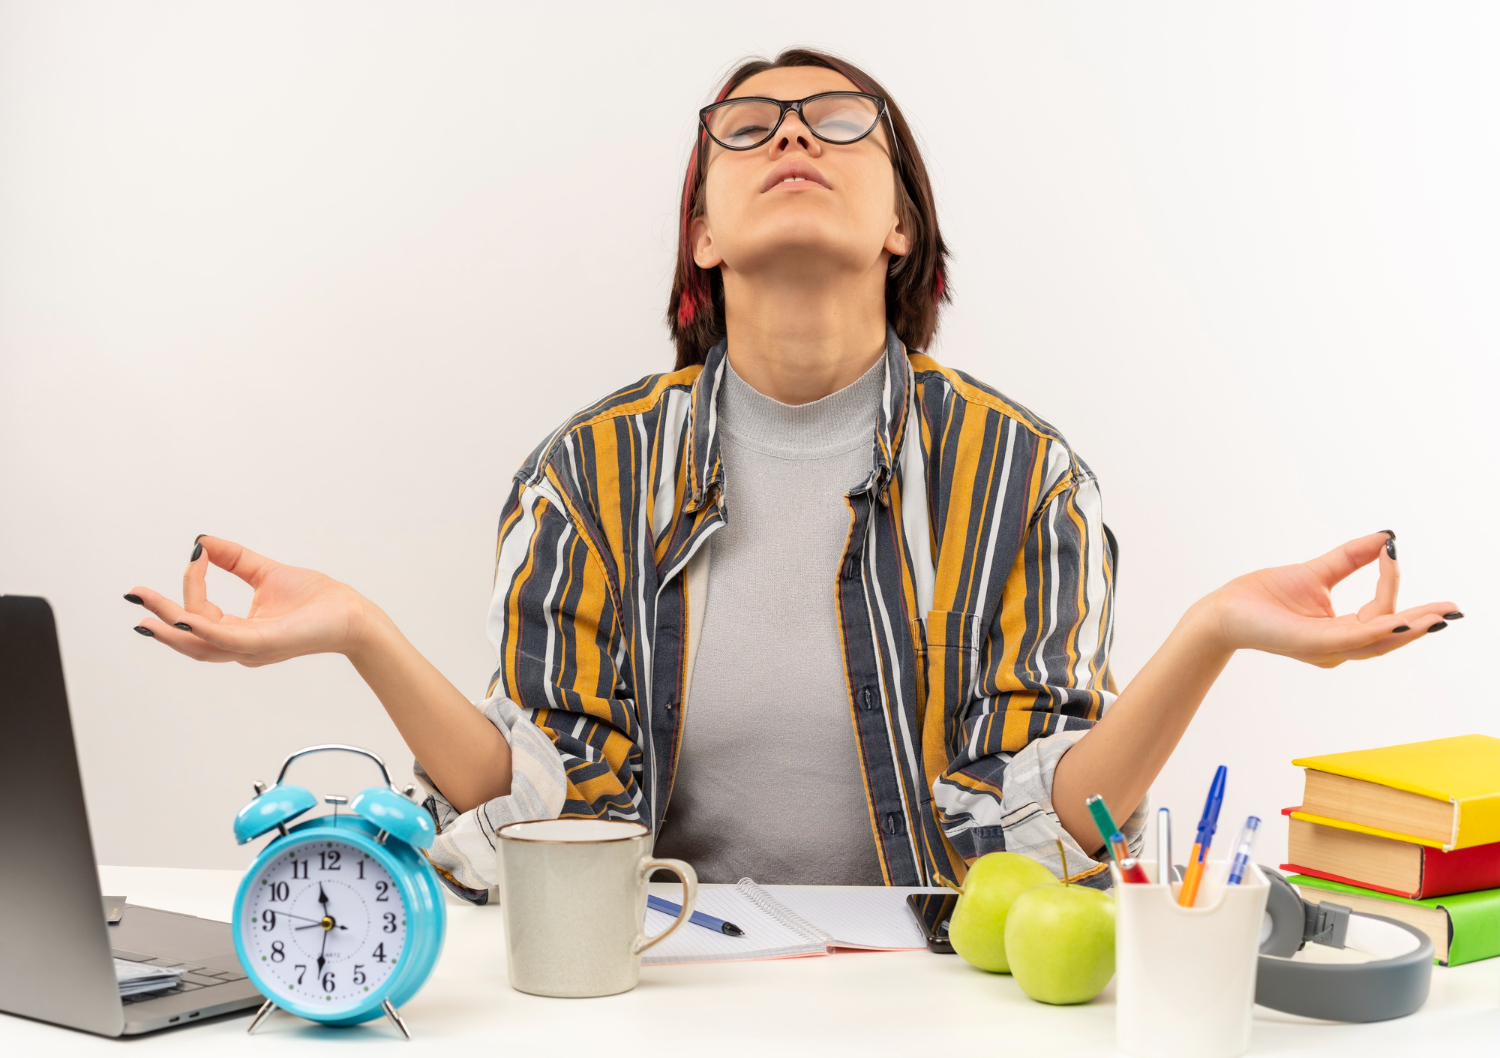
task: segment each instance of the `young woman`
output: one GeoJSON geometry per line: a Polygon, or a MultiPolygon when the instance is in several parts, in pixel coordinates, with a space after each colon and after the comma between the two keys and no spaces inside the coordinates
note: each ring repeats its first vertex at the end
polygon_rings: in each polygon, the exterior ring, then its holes
{"type": "Polygon", "coordinates": [[[703,116],[683,189],[680,254],[667,318],[677,347],[676,371],[648,376],[580,411],[540,444],[517,473],[501,518],[489,629],[500,660],[487,698],[477,708],[413,648],[385,613],[349,586],[206,535],[195,544],[180,604],[141,586],[125,597],[153,613],[135,629],[192,658],[257,666],[315,652],[345,653],[385,706],[415,756],[442,830],[430,856],[452,886],[477,898],[494,879],[493,829],[514,820],[562,815],[640,820],[656,830],[658,851],[691,859],[707,881],[923,884],[960,880],[973,858],[998,848],[1029,853],[1061,873],[1056,838],[1070,846],[1072,872],[1108,885],[1084,797],[1100,792],[1138,844],[1148,789],[1234,650],[1261,649],[1325,667],[1392,651],[1463,616],[1448,601],[1398,611],[1395,533],[1372,532],[1308,562],[1248,573],[1197,601],[1141,672],[1118,694],[1109,673],[1114,555],[1094,475],[1051,425],[987,386],[924,355],[945,300],[944,252],[923,160],[897,105],[864,71],[825,54],[796,50],[737,68],[703,116]],[[225,615],[206,598],[205,573],[211,561],[256,589],[247,618],[225,615]],[[1372,560],[1381,569],[1375,597],[1356,614],[1335,615],[1328,589],[1372,560]]]}

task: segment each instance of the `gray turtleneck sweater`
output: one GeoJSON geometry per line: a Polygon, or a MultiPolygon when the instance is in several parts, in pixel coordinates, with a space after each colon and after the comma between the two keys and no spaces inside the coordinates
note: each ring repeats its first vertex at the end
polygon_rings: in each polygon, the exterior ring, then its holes
{"type": "Polygon", "coordinates": [[[786,405],[756,391],[726,364],[718,408],[726,522],[704,545],[711,548],[705,609],[684,715],[684,734],[674,786],[656,845],[656,854],[688,859],[704,882],[733,882],[745,876],[767,884],[883,884],[854,736],[833,591],[851,522],[845,495],[871,474],[884,359],[845,388],[806,405],[786,405]]]}

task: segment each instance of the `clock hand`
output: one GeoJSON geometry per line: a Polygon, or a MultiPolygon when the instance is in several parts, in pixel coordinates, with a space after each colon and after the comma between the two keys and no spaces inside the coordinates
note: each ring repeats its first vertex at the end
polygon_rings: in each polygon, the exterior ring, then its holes
{"type": "MultiPolygon", "coordinates": [[[[326,950],[328,931],[326,928],[323,932],[319,955],[317,959],[317,971],[321,978],[325,961],[324,953],[326,950]]],[[[326,914],[328,899],[322,882],[320,880],[318,901],[323,907],[326,914]]]]}
{"type": "Polygon", "coordinates": [[[277,917],[286,917],[309,922],[317,923],[321,921],[320,919],[314,919],[304,916],[297,915],[282,911],[272,911],[277,917]]]}
{"type": "MultiPolygon", "coordinates": [[[[323,928],[321,921],[316,921],[308,925],[294,928],[294,932],[312,928],[323,928]]],[[[347,926],[335,923],[334,926],[327,928],[336,928],[342,930],[348,930],[347,926]]]]}

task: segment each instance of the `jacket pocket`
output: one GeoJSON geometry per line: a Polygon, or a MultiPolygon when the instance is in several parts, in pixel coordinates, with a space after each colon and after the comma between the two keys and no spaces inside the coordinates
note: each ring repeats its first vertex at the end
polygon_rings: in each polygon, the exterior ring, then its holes
{"type": "Polygon", "coordinates": [[[976,615],[959,611],[934,611],[929,612],[924,622],[926,646],[930,650],[942,649],[977,650],[980,636],[980,618],[976,615]]]}
{"type": "Polygon", "coordinates": [[[933,708],[939,709],[945,728],[949,730],[956,712],[968,702],[976,682],[981,630],[980,618],[966,611],[929,611],[925,621],[913,621],[912,633],[920,661],[919,675],[925,692],[924,708],[927,716],[932,717],[933,708]]]}

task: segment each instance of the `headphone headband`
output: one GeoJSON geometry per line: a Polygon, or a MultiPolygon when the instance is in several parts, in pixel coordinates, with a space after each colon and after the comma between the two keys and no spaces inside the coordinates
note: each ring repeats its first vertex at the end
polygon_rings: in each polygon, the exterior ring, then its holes
{"type": "Polygon", "coordinates": [[[1391,918],[1355,912],[1339,904],[1305,902],[1292,885],[1276,870],[1261,866],[1271,886],[1259,955],[1255,1003],[1288,1013],[1327,1020],[1350,1022],[1370,1022],[1402,1017],[1419,1009],[1428,997],[1434,954],[1432,939],[1415,928],[1391,918]],[[1318,962],[1293,958],[1308,942],[1369,955],[1367,962],[1318,962]]]}

